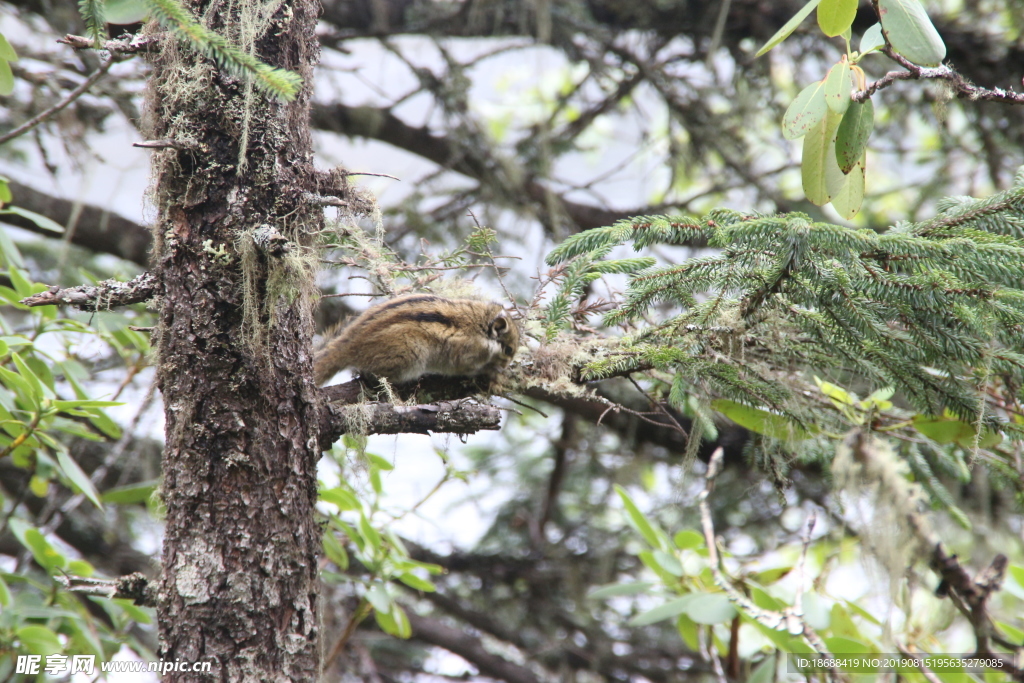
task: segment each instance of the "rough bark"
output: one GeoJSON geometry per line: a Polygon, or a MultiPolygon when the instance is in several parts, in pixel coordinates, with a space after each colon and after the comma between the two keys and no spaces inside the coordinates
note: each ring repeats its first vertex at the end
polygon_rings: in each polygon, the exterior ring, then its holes
{"type": "MultiPolygon", "coordinates": [[[[167,511],[158,614],[162,659],[212,662],[214,673],[201,681],[313,681],[319,674],[317,558],[322,537],[314,517],[319,416],[311,364],[311,268],[299,257],[310,249],[312,233],[322,227],[322,213],[301,200],[314,178],[308,119],[313,67],[319,55],[314,29],[319,6],[309,0],[290,0],[277,7],[273,15],[261,16],[262,4],[198,2],[189,6],[213,28],[243,44],[254,41],[256,55],[268,63],[298,72],[306,83],[297,100],[287,105],[264,95],[171,38],[154,61],[148,95],[149,139],[185,140],[203,152],[170,148],[153,153],[158,215],[153,266],[162,300],[157,339],[159,354],[158,383],[163,394],[166,419],[163,495],[167,511]],[[254,230],[268,224],[292,240],[294,255],[278,259],[249,249],[254,230]]],[[[201,680],[195,674],[166,673],[165,681],[201,680]]]]}

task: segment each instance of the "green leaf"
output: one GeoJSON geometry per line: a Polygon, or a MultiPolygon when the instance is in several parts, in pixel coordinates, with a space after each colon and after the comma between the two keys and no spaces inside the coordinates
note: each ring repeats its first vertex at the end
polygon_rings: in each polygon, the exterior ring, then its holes
{"type": "Polygon", "coordinates": [[[9,206],[0,211],[0,214],[5,214],[18,215],[31,221],[39,228],[52,232],[56,235],[62,235],[65,231],[64,227],[44,215],[15,206],[9,206]]]}
{"type": "Polygon", "coordinates": [[[630,524],[634,527],[653,548],[666,550],[663,534],[659,534],[653,525],[639,509],[632,500],[628,493],[620,485],[615,485],[615,489],[623,502],[627,512],[627,517],[630,524]]]}
{"type": "Polygon", "coordinates": [[[939,444],[947,444],[956,442],[973,441],[975,433],[974,425],[952,418],[915,415],[913,421],[915,429],[925,436],[939,444]]]}
{"type": "Polygon", "coordinates": [[[913,63],[923,66],[938,66],[946,56],[946,48],[942,39],[922,6],[918,0],[879,0],[879,9],[882,29],[888,41],[895,51],[913,63]]]}
{"type": "Polygon", "coordinates": [[[791,572],[793,568],[792,566],[785,566],[765,570],[755,573],[752,577],[756,582],[766,586],[776,582],[791,572]]]}
{"type": "Polygon", "coordinates": [[[5,177],[0,176],[0,204],[5,204],[11,202],[13,198],[13,196],[9,186],[9,180],[5,177]]]}
{"type": "Polygon", "coordinates": [[[390,615],[396,629],[391,634],[403,639],[408,639],[412,634],[411,625],[405,612],[401,605],[394,602],[390,615]]]}
{"type": "Polygon", "coordinates": [[[16,536],[23,545],[32,552],[34,558],[40,566],[44,568],[51,575],[66,565],[67,561],[65,557],[55,549],[51,545],[39,530],[26,524],[19,534],[16,530],[12,519],[10,525],[16,536]]]}
{"type": "Polygon", "coordinates": [[[740,426],[760,434],[784,441],[797,441],[807,439],[810,435],[802,428],[783,416],[726,399],[715,399],[711,404],[713,408],[740,426]]]}
{"type": "Polygon", "coordinates": [[[105,503],[118,504],[128,504],[147,503],[159,485],[159,480],[154,479],[146,481],[114,488],[104,491],[100,497],[101,501],[105,503]]]}
{"type": "Polygon", "coordinates": [[[330,530],[326,530],[323,537],[323,542],[325,553],[329,560],[337,566],[343,571],[348,569],[349,565],[349,560],[348,553],[330,530]]]}
{"type": "Polygon", "coordinates": [[[14,61],[18,59],[17,53],[6,38],[6,37],[0,34],[0,59],[10,61],[14,61]]]}
{"type": "Polygon", "coordinates": [[[360,510],[362,507],[357,498],[349,491],[343,488],[339,487],[327,490],[321,490],[319,494],[320,499],[326,502],[334,504],[342,511],[351,510],[360,510]]]}
{"type": "Polygon", "coordinates": [[[22,647],[30,654],[46,656],[62,653],[63,648],[55,632],[43,626],[31,625],[18,628],[16,633],[22,647]]]}
{"type": "Polygon", "coordinates": [[[856,15],[859,0],[822,0],[818,7],[817,14],[818,25],[825,34],[830,37],[838,36],[850,28],[856,15]]]}
{"type": "Polygon", "coordinates": [[[845,180],[838,191],[834,193],[831,201],[833,206],[839,215],[848,220],[856,216],[859,211],[863,201],[865,187],[866,167],[866,157],[862,157],[861,161],[857,163],[851,171],[845,176],[845,180]]]}
{"type": "Polygon", "coordinates": [[[825,98],[824,80],[815,82],[803,89],[787,109],[783,119],[783,135],[786,139],[793,140],[805,135],[816,126],[825,118],[828,108],[825,98]]]}
{"type": "Polygon", "coordinates": [[[645,581],[620,584],[609,584],[596,589],[587,595],[588,599],[601,600],[613,597],[627,596],[648,593],[655,584],[645,581]]]}
{"type": "Polygon", "coordinates": [[[93,400],[90,398],[83,398],[80,400],[53,400],[53,408],[62,411],[68,411],[80,408],[113,408],[117,405],[124,405],[123,401],[113,400],[93,400]]]}
{"type": "Polygon", "coordinates": [[[825,101],[830,110],[841,115],[846,112],[851,102],[852,82],[851,69],[849,63],[844,59],[831,68],[825,79],[824,84],[825,101]]]}
{"type": "Polygon", "coordinates": [[[375,584],[367,591],[365,596],[367,600],[373,607],[377,611],[383,613],[389,613],[391,609],[392,599],[383,586],[379,584],[375,584]]]}
{"type": "Polygon", "coordinates": [[[720,593],[707,593],[699,594],[688,604],[686,612],[690,619],[699,624],[712,625],[727,622],[736,617],[737,611],[724,592],[720,593]]]}
{"type": "Polygon", "coordinates": [[[426,592],[436,592],[436,588],[433,583],[409,572],[405,572],[397,576],[398,580],[415,590],[426,592]]]}
{"type": "Polygon", "coordinates": [[[691,593],[681,597],[642,613],[633,618],[628,622],[630,626],[643,626],[655,623],[671,618],[673,618],[686,613],[688,605],[701,594],[691,593]]]}
{"type": "Polygon", "coordinates": [[[703,535],[693,530],[685,530],[677,532],[673,538],[674,543],[677,548],[681,550],[698,548],[704,545],[705,540],[703,535]]]}
{"type": "Polygon", "coordinates": [[[655,550],[652,555],[656,561],[665,571],[674,576],[679,577],[683,576],[684,572],[683,568],[678,558],[671,554],[662,550],[655,550]]]}
{"type": "Polygon", "coordinates": [[[360,514],[359,527],[360,534],[371,547],[376,550],[381,548],[381,538],[379,532],[373,528],[368,519],[364,514],[360,514]]]}
{"type": "Polygon", "coordinates": [[[746,680],[746,683],[771,683],[775,678],[775,672],[776,658],[774,654],[770,654],[761,662],[757,665],[746,680]]]}
{"type": "Polygon", "coordinates": [[[8,61],[4,59],[0,59],[0,96],[8,96],[12,94],[14,89],[14,78],[12,70],[8,61]]]}
{"type": "Polygon", "coordinates": [[[861,54],[884,47],[885,43],[881,23],[875,23],[865,31],[861,39],[859,50],[861,54]]]}
{"type": "Polygon", "coordinates": [[[802,181],[805,194],[808,200],[817,205],[822,206],[831,200],[830,180],[843,175],[836,161],[834,144],[835,134],[842,117],[828,109],[824,118],[804,136],[802,166],[802,181]]]}
{"type": "Polygon", "coordinates": [[[77,488],[98,508],[102,511],[103,507],[99,495],[90,479],[79,466],[77,462],[64,450],[57,450],[57,460],[64,474],[72,483],[77,488]]]}
{"type": "Polygon", "coordinates": [[[0,576],[0,607],[8,607],[11,602],[11,594],[9,589],[5,581],[0,576]]]}
{"type": "Polygon", "coordinates": [[[8,275],[18,295],[23,298],[29,296],[33,293],[31,283],[20,268],[12,268],[8,270],[8,275]]]}
{"type": "Polygon", "coordinates": [[[381,470],[390,471],[394,469],[394,465],[383,457],[373,454],[367,454],[370,461],[381,470]]]}
{"type": "Polygon", "coordinates": [[[864,156],[868,141],[873,130],[874,114],[872,101],[869,99],[862,102],[851,102],[841,121],[837,132],[835,145],[837,162],[841,170],[845,173],[849,173],[864,156]]]}
{"type": "Polygon", "coordinates": [[[6,230],[0,228],[0,254],[7,265],[12,268],[24,268],[25,264],[17,247],[6,230]]]}
{"type": "Polygon", "coordinates": [[[106,0],[105,7],[105,16],[107,23],[118,25],[124,25],[138,23],[147,17],[149,12],[147,5],[141,0],[106,0]]]}
{"type": "Polygon", "coordinates": [[[765,44],[756,54],[755,57],[760,57],[785,40],[810,14],[817,7],[821,0],[809,0],[799,12],[783,25],[765,44]]]}

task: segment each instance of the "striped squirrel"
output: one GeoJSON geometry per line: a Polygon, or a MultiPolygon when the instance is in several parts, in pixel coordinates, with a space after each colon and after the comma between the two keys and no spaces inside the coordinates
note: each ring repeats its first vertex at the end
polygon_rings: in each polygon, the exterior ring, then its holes
{"type": "Polygon", "coordinates": [[[362,374],[383,377],[392,382],[407,382],[428,374],[452,376],[494,375],[510,363],[519,345],[519,330],[506,311],[497,303],[463,299],[450,299],[428,294],[410,294],[376,304],[364,312],[314,354],[315,381],[319,386],[343,368],[353,368],[362,374]]]}

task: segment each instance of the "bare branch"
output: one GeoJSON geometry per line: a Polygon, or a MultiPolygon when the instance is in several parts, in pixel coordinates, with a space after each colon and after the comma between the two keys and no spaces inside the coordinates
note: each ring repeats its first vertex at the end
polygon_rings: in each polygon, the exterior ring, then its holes
{"type": "Polygon", "coordinates": [[[110,580],[89,578],[74,576],[56,576],[55,578],[66,590],[79,593],[110,598],[132,599],[138,606],[156,606],[156,588],[150,584],[149,579],[141,573],[134,573],[129,575],[110,580]]]}
{"type": "Polygon", "coordinates": [[[112,52],[109,57],[85,80],[62,100],[56,104],[41,112],[21,125],[0,137],[0,145],[27,132],[50,118],[65,108],[79,97],[108,72],[112,65],[122,59],[121,55],[112,52]]]}
{"type": "Polygon", "coordinates": [[[114,307],[129,305],[149,300],[156,294],[157,282],[154,276],[146,272],[127,282],[112,280],[103,281],[96,285],[82,285],[63,289],[56,285],[45,291],[21,300],[21,304],[32,307],[51,305],[69,305],[85,311],[107,310],[114,307]]]}
{"type": "Polygon", "coordinates": [[[865,90],[853,93],[852,100],[862,102],[879,90],[886,88],[899,80],[914,80],[929,79],[945,81],[958,97],[975,101],[995,101],[1013,104],[1024,104],[1024,93],[1017,93],[1000,88],[986,88],[975,85],[959,73],[947,65],[930,68],[917,66],[887,46],[881,51],[906,69],[906,71],[891,71],[869,84],[865,90]]]}

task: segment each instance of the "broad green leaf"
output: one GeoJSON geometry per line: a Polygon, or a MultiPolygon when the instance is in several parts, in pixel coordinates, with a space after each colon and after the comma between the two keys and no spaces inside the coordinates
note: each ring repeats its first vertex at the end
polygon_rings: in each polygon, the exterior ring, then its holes
{"type": "Polygon", "coordinates": [[[831,201],[833,206],[839,215],[848,220],[854,218],[859,211],[863,201],[865,188],[866,166],[866,157],[862,156],[860,160],[849,173],[845,175],[845,180],[838,191],[834,193],[831,201]]]}
{"type": "Polygon", "coordinates": [[[349,567],[349,558],[347,552],[330,530],[324,532],[323,542],[325,553],[328,559],[336,565],[343,571],[349,567]]]}
{"type": "Polygon", "coordinates": [[[404,639],[408,639],[412,634],[411,625],[405,612],[400,604],[393,604],[391,615],[395,623],[396,627],[395,635],[404,639]]]}
{"type": "Polygon", "coordinates": [[[674,543],[677,548],[681,550],[701,547],[705,543],[704,535],[692,530],[684,530],[677,532],[673,538],[674,543]]]}
{"type": "Polygon", "coordinates": [[[795,140],[805,135],[816,126],[825,118],[828,108],[825,98],[824,80],[815,82],[803,89],[787,109],[783,119],[783,134],[786,139],[795,140]]]}
{"type": "Polygon", "coordinates": [[[587,597],[591,599],[600,600],[613,597],[628,596],[649,592],[654,585],[652,582],[631,582],[633,583],[615,584],[609,584],[601,587],[589,593],[587,597]]]}
{"type": "Polygon", "coordinates": [[[372,605],[375,610],[382,613],[387,613],[391,611],[392,599],[381,584],[376,584],[367,591],[365,596],[368,602],[372,605]]]}
{"type": "Polygon", "coordinates": [[[104,17],[107,23],[117,25],[124,25],[138,23],[145,19],[149,13],[146,3],[141,0],[106,0],[104,10],[104,17]]]}
{"type": "Polygon", "coordinates": [[[828,397],[837,407],[841,407],[853,404],[854,398],[843,388],[831,383],[820,380],[817,376],[813,378],[822,394],[828,397]]]}
{"type": "Polygon", "coordinates": [[[695,598],[689,602],[686,612],[690,619],[699,624],[712,625],[726,622],[732,620],[737,614],[737,610],[725,593],[706,593],[697,594],[695,598]]]}
{"type": "Polygon", "coordinates": [[[88,562],[84,560],[70,560],[67,564],[66,570],[68,574],[83,577],[91,577],[95,572],[94,567],[88,562]]]}
{"type": "Polygon", "coordinates": [[[0,33],[0,59],[10,61],[14,61],[18,59],[16,52],[7,39],[0,33]]]}
{"type": "Polygon", "coordinates": [[[861,39],[859,49],[859,53],[864,54],[875,49],[879,49],[885,45],[884,38],[882,32],[882,28],[880,23],[875,23],[865,31],[861,39]]]}
{"type": "Polygon", "coordinates": [[[72,483],[77,488],[98,508],[102,510],[103,507],[98,494],[88,475],[83,471],[75,460],[64,450],[59,450],[57,453],[57,460],[63,472],[72,483]]]}
{"type": "Polygon", "coordinates": [[[390,471],[394,469],[394,465],[383,457],[373,454],[367,454],[368,457],[373,464],[381,470],[390,471]]]}
{"type": "Polygon", "coordinates": [[[16,632],[18,639],[25,650],[31,654],[47,656],[61,653],[63,648],[55,632],[43,626],[32,625],[19,628],[16,632]]]}
{"type": "Polygon", "coordinates": [[[398,637],[399,627],[396,621],[390,612],[383,612],[379,610],[374,610],[374,618],[381,630],[390,635],[398,637]]]}
{"type": "Polygon", "coordinates": [[[688,605],[701,594],[690,593],[640,614],[630,620],[628,625],[635,626],[642,626],[651,624],[681,615],[686,613],[688,605]]]}
{"type": "Polygon", "coordinates": [[[349,491],[343,488],[339,487],[320,491],[319,498],[324,501],[336,505],[341,511],[352,510],[360,510],[362,507],[357,498],[349,491]]]}
{"type": "Polygon", "coordinates": [[[756,582],[766,586],[776,582],[791,572],[793,568],[792,566],[784,566],[760,571],[755,573],[752,577],[756,582]]]}
{"type": "Polygon", "coordinates": [[[852,82],[851,69],[849,63],[844,59],[832,67],[825,79],[824,85],[825,101],[830,110],[841,115],[846,112],[851,102],[852,82]]]}
{"type": "Polygon", "coordinates": [[[159,480],[155,479],[110,489],[103,492],[100,498],[102,502],[116,504],[130,504],[145,503],[149,501],[153,493],[159,485],[159,480]]]}
{"type": "Polygon", "coordinates": [[[786,39],[809,15],[818,5],[821,0],[809,0],[799,12],[783,25],[765,44],[756,54],[755,57],[759,57],[766,53],[786,39]]]}
{"type": "Polygon", "coordinates": [[[821,0],[817,13],[817,18],[820,29],[828,36],[833,37],[838,36],[850,28],[856,15],[859,0],[821,0]]]}
{"type": "Polygon", "coordinates": [[[0,576],[0,607],[6,607],[10,605],[11,601],[11,594],[9,589],[5,581],[0,576]]]}
{"type": "Polygon", "coordinates": [[[12,268],[8,270],[8,275],[15,290],[20,297],[24,298],[32,294],[32,285],[20,268],[12,268]]]}
{"type": "Polygon", "coordinates": [[[361,514],[360,516],[359,525],[360,534],[372,548],[377,549],[381,548],[381,539],[380,535],[376,529],[374,529],[365,515],[361,514]]]}
{"type": "Polygon", "coordinates": [[[817,205],[822,206],[828,203],[831,199],[830,185],[834,185],[835,174],[842,175],[835,158],[834,139],[841,117],[828,109],[824,118],[805,135],[803,144],[802,171],[803,189],[808,200],[817,205]]]}
{"type": "Polygon", "coordinates": [[[995,621],[997,626],[1011,641],[1019,646],[1024,644],[1024,631],[1004,622],[995,621]]]}
{"type": "Polygon", "coordinates": [[[942,39],[921,4],[918,0],[879,0],[879,7],[882,29],[888,41],[895,51],[913,63],[923,66],[938,66],[946,56],[946,48],[942,39]]]}
{"type": "Polygon", "coordinates": [[[25,263],[17,247],[6,230],[0,229],[0,254],[3,258],[3,261],[10,267],[16,267],[25,268],[25,263]]]}
{"type": "MultiPolygon", "coordinates": [[[[956,443],[966,448],[974,447],[976,433],[974,425],[951,417],[937,417],[921,415],[916,415],[913,419],[914,427],[925,436],[940,444],[956,443]]],[[[979,447],[989,447],[1000,442],[1002,438],[1000,434],[985,429],[978,441],[979,447]]]]}
{"type": "Polygon", "coordinates": [[[143,608],[136,605],[130,600],[126,599],[119,598],[110,600],[110,601],[118,606],[125,614],[130,619],[142,624],[148,624],[153,622],[153,617],[154,611],[150,608],[143,608]]]}
{"type": "Polygon", "coordinates": [[[9,206],[0,211],[0,214],[11,214],[21,216],[31,221],[40,228],[54,233],[61,236],[65,231],[64,227],[47,217],[41,214],[16,206],[9,206]]]}
{"type": "Polygon", "coordinates": [[[33,527],[25,529],[22,539],[23,545],[30,550],[36,560],[48,573],[53,574],[56,570],[64,568],[67,563],[67,559],[50,544],[39,530],[33,527]]]}
{"type": "Polygon", "coordinates": [[[0,381],[9,388],[14,390],[26,399],[33,399],[37,403],[41,397],[35,391],[33,385],[19,374],[2,367],[0,367],[0,381]]]}
{"type": "Polygon", "coordinates": [[[684,572],[682,565],[675,556],[662,550],[655,550],[652,555],[656,561],[665,571],[674,576],[679,577],[683,576],[684,572]]]}
{"type": "Polygon", "coordinates": [[[728,399],[715,399],[711,404],[713,408],[740,426],[760,434],[784,441],[804,440],[809,436],[806,431],[783,416],[736,402],[728,399]]]}
{"type": "Polygon", "coordinates": [[[630,523],[644,538],[653,548],[666,550],[663,535],[658,533],[653,525],[639,509],[632,500],[628,493],[620,485],[615,485],[615,489],[623,502],[627,512],[627,518],[630,523]]]}
{"type": "Polygon", "coordinates": [[[872,101],[869,99],[862,102],[851,102],[840,123],[837,133],[835,146],[837,162],[841,170],[845,173],[849,173],[853,168],[864,156],[868,141],[873,130],[874,114],[872,101]]]}
{"type": "Polygon", "coordinates": [[[14,79],[12,70],[8,61],[4,59],[0,59],[0,96],[8,96],[12,94],[14,89],[14,79]]]}
{"type": "Polygon", "coordinates": [[[775,611],[780,611],[785,605],[762,589],[756,586],[751,588],[751,598],[756,605],[760,608],[775,611]]]}
{"type": "Polygon", "coordinates": [[[13,196],[9,186],[9,181],[6,177],[0,176],[0,205],[12,202],[13,196]]]}
{"type": "Polygon", "coordinates": [[[683,641],[692,652],[698,652],[700,649],[700,626],[697,624],[685,614],[680,614],[677,619],[677,629],[683,641]]]}
{"type": "Polygon", "coordinates": [[[775,678],[775,672],[776,658],[774,654],[770,654],[761,662],[757,665],[746,680],[746,683],[771,683],[775,678]]]}
{"type": "Polygon", "coordinates": [[[436,587],[429,581],[409,572],[404,572],[397,577],[399,581],[412,588],[415,590],[426,592],[436,592],[436,587]]]}
{"type": "MultiPolygon", "coordinates": [[[[859,657],[851,657],[852,661],[857,662],[858,667],[857,671],[861,671],[861,667],[870,668],[870,664],[865,664],[859,661],[860,657],[868,655],[875,654],[874,649],[865,643],[855,640],[839,636],[828,636],[823,639],[830,653],[834,655],[838,658],[842,658],[844,655],[853,656],[855,655],[859,657]]],[[[841,665],[840,669],[847,668],[841,665]]]]}

